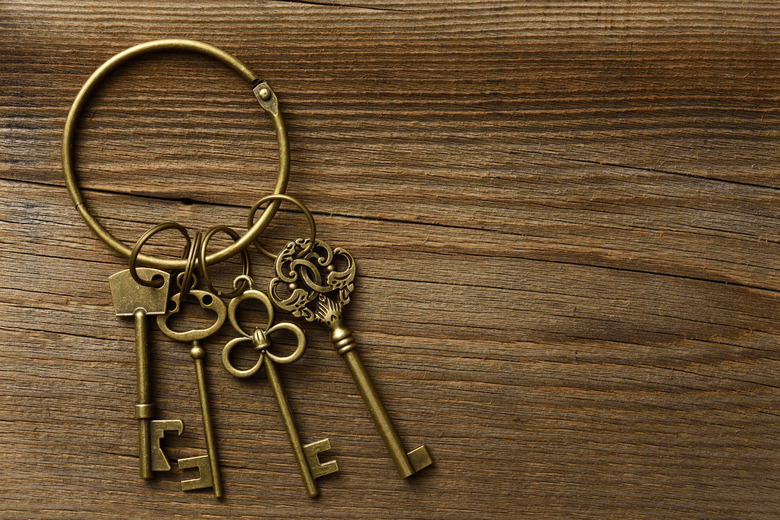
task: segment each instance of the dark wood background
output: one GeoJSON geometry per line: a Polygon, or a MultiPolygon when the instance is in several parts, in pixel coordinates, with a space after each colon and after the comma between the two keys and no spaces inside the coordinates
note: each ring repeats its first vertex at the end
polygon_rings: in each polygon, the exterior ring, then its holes
{"type": "MultiPolygon", "coordinates": [[[[607,2],[370,0],[319,1],[88,2],[68,1],[0,1],[0,173],[4,194],[0,220],[0,328],[0,518],[58,518],[666,518],[780,518],[780,60],[780,6],[774,1],[607,2]],[[61,179],[60,144],[66,113],[82,83],[102,62],[130,45],[169,36],[203,40],[235,54],[275,88],[288,126],[293,166],[288,191],[315,212],[321,238],[350,250],[358,261],[359,278],[347,318],[363,357],[409,450],[424,441],[435,455],[435,465],[406,481],[399,479],[344,366],[321,329],[310,327],[307,357],[281,371],[305,443],[328,436],[342,471],[319,480],[322,496],[312,501],[304,492],[266,380],[238,381],[222,370],[218,353],[231,334],[228,327],[208,342],[208,373],[227,497],[219,502],[208,492],[182,493],[176,471],[146,483],[137,478],[133,322],[115,317],[106,278],[127,264],[90,233],[73,208],[61,179]]],[[[248,207],[272,188],[278,158],[273,129],[244,82],[223,66],[199,55],[167,53],[143,58],[116,71],[93,96],[80,121],[75,158],[88,205],[107,227],[129,244],[158,221],[177,220],[194,232],[220,223],[242,229],[248,207]]],[[[175,458],[205,453],[193,372],[186,348],[153,332],[154,395],[160,417],[184,419],[186,434],[166,444],[175,458]]],[[[301,214],[286,206],[265,235],[274,247],[305,231],[301,214]]],[[[271,264],[255,255],[257,283],[266,284],[271,264]]],[[[239,267],[234,260],[216,269],[223,287],[239,267]]],[[[151,249],[175,254],[174,235],[151,249]]]]}

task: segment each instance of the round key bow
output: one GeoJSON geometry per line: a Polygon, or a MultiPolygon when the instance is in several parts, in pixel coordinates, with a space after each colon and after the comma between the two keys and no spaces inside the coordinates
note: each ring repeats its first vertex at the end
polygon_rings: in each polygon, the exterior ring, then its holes
{"type": "Polygon", "coordinates": [[[228,342],[222,350],[222,363],[226,370],[232,375],[239,378],[244,378],[252,376],[261,368],[266,358],[273,363],[288,364],[300,358],[305,351],[306,341],[304,332],[298,325],[288,322],[274,323],[275,314],[273,306],[268,296],[261,291],[254,289],[253,280],[248,276],[242,275],[236,278],[234,285],[240,284],[242,280],[248,284],[248,288],[241,294],[231,300],[228,306],[228,318],[232,326],[241,336],[228,342]],[[265,307],[267,314],[267,322],[264,328],[256,327],[252,333],[247,333],[238,321],[237,312],[240,305],[245,301],[252,299],[257,300],[265,307]],[[235,367],[230,360],[230,354],[235,347],[248,341],[259,353],[258,360],[251,368],[243,370],[235,367]],[[283,330],[291,332],[296,337],[297,343],[295,350],[287,356],[280,356],[273,353],[270,349],[272,343],[269,337],[274,333],[283,330]]]}

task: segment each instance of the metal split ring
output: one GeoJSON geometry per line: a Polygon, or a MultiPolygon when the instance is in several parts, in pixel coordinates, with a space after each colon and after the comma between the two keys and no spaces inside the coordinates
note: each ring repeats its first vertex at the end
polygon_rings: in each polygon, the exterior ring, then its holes
{"type": "MultiPolygon", "coordinates": [[[[126,49],[108,60],[89,77],[77,95],[67,116],[62,141],[62,166],[67,188],[77,210],[89,228],[105,243],[120,255],[130,258],[132,249],[114,237],[89,211],[83,199],[73,167],[72,150],[78,120],[87,100],[100,82],[119,65],[145,54],[162,51],[187,51],[207,55],[227,65],[248,81],[262,108],[270,114],[276,131],[279,150],[279,171],[274,191],[277,195],[283,193],[287,184],[289,172],[289,149],[286,130],[278,108],[278,100],[268,84],[260,79],[239,60],[228,53],[210,45],[192,40],[178,39],[167,39],[148,42],[126,49]]],[[[243,236],[227,247],[205,258],[205,264],[210,265],[231,257],[243,250],[258,237],[271,221],[280,203],[274,200],[266,209],[258,220],[243,236]]],[[[188,260],[165,258],[136,254],[134,263],[164,270],[186,270],[188,260]]]]}
{"type": "MultiPolygon", "coordinates": [[[[273,194],[262,198],[253,205],[249,212],[247,222],[247,227],[252,228],[256,211],[265,203],[271,201],[286,201],[295,205],[303,211],[309,223],[311,232],[309,244],[297,255],[302,258],[313,249],[316,239],[316,225],[312,214],[308,208],[301,202],[291,196],[283,194],[273,194]]],[[[255,240],[254,245],[262,254],[274,261],[278,257],[269,252],[255,240]]]]}
{"type": "Polygon", "coordinates": [[[148,281],[141,278],[137,272],[137,260],[140,255],[140,250],[151,237],[160,232],[170,229],[175,229],[181,232],[186,241],[183,254],[181,258],[185,259],[192,248],[192,242],[185,227],[175,222],[167,222],[158,225],[146,232],[136,243],[132,249],[129,256],[129,270],[131,275],[135,282],[143,286],[150,287],[161,287],[164,281],[153,278],[148,281]]]}
{"type": "Polygon", "coordinates": [[[184,272],[179,274],[176,280],[180,290],[180,302],[184,302],[189,291],[194,288],[197,284],[194,278],[195,274],[196,263],[203,239],[202,233],[197,231],[187,252],[186,266],[184,272]]]}
{"type": "Polygon", "coordinates": [[[240,238],[236,231],[226,226],[215,226],[207,231],[203,237],[199,248],[198,257],[199,264],[203,278],[209,290],[218,296],[227,299],[234,298],[243,292],[248,286],[246,279],[251,279],[251,271],[249,255],[246,249],[241,251],[242,265],[243,263],[242,274],[236,280],[241,279],[241,282],[237,288],[234,282],[234,290],[230,292],[225,292],[217,290],[213,285],[209,275],[207,265],[205,260],[206,256],[206,250],[208,243],[214,234],[221,232],[225,233],[235,240],[240,238]]]}

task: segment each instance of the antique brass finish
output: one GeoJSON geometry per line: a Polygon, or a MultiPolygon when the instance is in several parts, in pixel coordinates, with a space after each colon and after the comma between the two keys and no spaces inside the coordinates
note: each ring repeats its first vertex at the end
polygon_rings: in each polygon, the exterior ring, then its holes
{"type": "MultiPolygon", "coordinates": [[[[216,314],[217,318],[214,324],[206,328],[179,332],[169,328],[167,322],[172,316],[179,312],[182,304],[182,293],[174,294],[170,300],[173,304],[173,308],[169,310],[168,314],[157,316],[157,324],[161,331],[170,338],[180,342],[191,342],[190,355],[194,362],[203,424],[207,447],[207,455],[205,459],[194,458],[184,459],[184,463],[200,468],[202,473],[206,468],[211,475],[210,480],[203,475],[194,481],[182,481],[182,490],[199,489],[205,487],[213,486],[214,495],[218,498],[222,496],[221,480],[219,470],[215,436],[211,417],[204,366],[202,362],[207,352],[200,346],[200,341],[215,333],[224,323],[227,311],[224,303],[214,295],[206,291],[190,289],[189,293],[196,298],[203,309],[210,310],[216,314]]],[[[181,459],[178,466],[182,467],[181,459]]],[[[186,279],[183,286],[188,284],[186,279]]]]}
{"type": "MultiPolygon", "coordinates": [[[[208,464],[197,462],[201,472],[201,480],[204,485],[197,487],[190,482],[184,480],[181,484],[184,491],[206,487],[213,486],[213,492],[215,497],[219,498],[223,496],[216,446],[216,440],[210,410],[203,361],[207,352],[200,345],[198,340],[193,340],[190,355],[195,364],[198,392],[207,447],[207,456],[193,459],[198,460],[205,459],[208,464]],[[210,475],[210,479],[206,482],[203,478],[210,475]],[[203,471],[205,466],[208,471],[203,471]]],[[[187,467],[180,459],[179,467],[183,469],[187,467]]]]}
{"type": "Polygon", "coordinates": [[[306,346],[306,341],[304,332],[298,325],[288,322],[274,324],[275,316],[275,310],[270,300],[266,294],[255,289],[252,278],[241,274],[234,283],[234,287],[245,282],[249,288],[229,302],[227,313],[228,319],[233,327],[241,336],[228,342],[222,352],[222,361],[225,368],[231,375],[240,378],[245,378],[254,375],[262,366],[264,361],[282,364],[287,364],[297,361],[304,353],[306,346]],[[257,328],[249,334],[241,325],[237,316],[239,305],[248,300],[257,300],[266,311],[267,320],[264,328],[257,328]],[[244,370],[236,368],[230,361],[230,353],[238,345],[245,342],[252,344],[254,349],[259,353],[258,360],[254,366],[249,369],[244,370]],[[296,340],[296,348],[292,353],[286,356],[278,356],[269,349],[271,345],[270,337],[272,333],[284,330],[292,333],[296,340]]]}
{"type": "Polygon", "coordinates": [[[285,322],[274,324],[274,307],[266,294],[254,288],[251,278],[242,275],[235,280],[234,287],[244,281],[250,287],[228,304],[228,317],[232,326],[241,336],[228,342],[222,352],[222,362],[226,370],[232,375],[239,378],[244,378],[254,375],[264,364],[268,378],[306,490],[310,497],[315,497],[320,493],[315,482],[315,478],[339,471],[336,461],[321,463],[317,454],[330,448],[330,441],[326,439],[302,446],[283,387],[275,367],[276,363],[285,364],[294,362],[303,355],[306,345],[305,335],[302,329],[293,323],[285,322]],[[258,301],[266,311],[267,321],[264,328],[257,328],[250,334],[242,327],[237,318],[237,312],[241,303],[250,299],[258,301]],[[259,354],[257,363],[249,369],[239,369],[230,362],[230,354],[234,348],[243,343],[250,343],[259,354]],[[279,356],[272,352],[270,336],[281,329],[294,333],[297,342],[294,352],[286,356],[279,356]]]}
{"type": "MultiPolygon", "coordinates": [[[[309,253],[315,242],[316,238],[316,225],[313,216],[307,207],[302,203],[293,197],[286,195],[275,194],[264,197],[255,203],[250,209],[247,221],[247,227],[251,228],[254,223],[254,219],[256,212],[264,203],[275,200],[291,202],[303,211],[309,223],[310,229],[310,247],[300,252],[299,255],[304,256],[309,253]]],[[[274,255],[261,246],[258,240],[255,240],[254,245],[262,254],[274,261],[276,260],[276,255],[274,255]]]]}
{"type": "Polygon", "coordinates": [[[318,454],[331,449],[331,442],[326,438],[303,446],[303,451],[312,476],[315,479],[331,474],[339,470],[338,463],[334,460],[323,462],[319,461],[318,454]]]}
{"type": "MultiPolygon", "coordinates": [[[[189,250],[185,252],[187,256],[187,263],[184,272],[177,275],[176,281],[180,291],[177,296],[179,303],[183,303],[186,299],[189,291],[197,285],[197,279],[195,275],[196,261],[202,242],[202,232],[196,232],[189,250]]],[[[178,305],[175,312],[179,311],[178,305]]]]}
{"type": "Polygon", "coordinates": [[[175,222],[166,222],[155,226],[144,234],[136,243],[132,249],[129,258],[129,270],[133,279],[140,285],[150,287],[158,287],[161,285],[155,279],[145,280],[138,276],[137,272],[137,260],[141,249],[151,237],[160,232],[170,229],[176,229],[183,235],[186,241],[182,258],[186,258],[188,252],[191,248],[192,243],[187,230],[184,226],[175,222]]]}
{"type": "Polygon", "coordinates": [[[253,83],[253,92],[260,105],[268,112],[273,115],[278,116],[279,112],[278,107],[278,100],[269,86],[265,81],[259,80],[255,80],[253,83]]]}
{"type": "Polygon", "coordinates": [[[288,181],[290,162],[287,135],[275,92],[235,57],[215,47],[191,40],[172,39],[153,41],[132,47],[107,60],[85,82],[70,108],[62,137],[62,164],[66,187],[78,213],[98,238],[129,261],[129,268],[109,278],[117,316],[134,317],[136,332],[137,402],[140,476],[148,480],[154,471],[167,471],[172,467],[160,444],[167,431],[182,434],[184,426],[181,420],[154,420],[149,373],[147,315],[157,315],[157,325],[164,334],[175,341],[189,343],[189,353],[194,365],[207,454],[177,460],[179,469],[198,469],[198,477],[180,481],[184,491],[212,487],[216,498],[223,495],[214,427],[211,414],[204,362],[206,351],[200,342],[216,333],[228,319],[239,335],[222,348],[221,361],[227,372],[238,378],[249,378],[264,367],[308,496],[319,495],[316,479],[339,470],[337,461],[320,462],[319,454],[332,448],[328,438],[302,445],[276,366],[296,362],[307,348],[303,329],[291,322],[275,323],[275,306],[309,322],[317,321],[328,325],[332,344],[345,363],[402,478],[432,464],[431,454],[424,444],[407,453],[357,351],[352,333],[343,323],[343,309],[350,301],[357,266],[351,253],[317,239],[313,214],[300,202],[284,193],[288,181]],[[187,229],[179,223],[165,222],[146,232],[132,248],[119,241],[91,214],[83,198],[74,169],[72,151],[79,118],[95,87],[120,65],[144,54],[162,51],[198,52],[226,64],[250,83],[253,94],[274,125],[279,149],[279,169],[273,193],[257,201],[249,210],[246,233],[241,235],[227,226],[216,226],[191,238],[187,229]],[[266,229],[282,202],[291,202],[304,212],[310,227],[310,238],[291,241],[279,255],[272,255],[259,242],[258,237],[266,229]],[[201,308],[216,313],[216,320],[208,327],[183,331],[170,329],[169,320],[178,313],[188,297],[196,299],[201,308]],[[142,248],[155,234],[172,229],[181,232],[186,242],[182,258],[163,258],[140,253],[142,248]],[[207,267],[238,254],[242,254],[242,274],[233,281],[233,291],[219,292],[213,286],[207,267]],[[247,248],[251,244],[274,261],[275,277],[269,282],[267,294],[254,288],[247,248]],[[246,331],[236,316],[240,305],[247,300],[258,301],[267,313],[266,325],[246,331]],[[257,352],[257,361],[249,368],[237,368],[231,361],[231,353],[240,346],[250,346],[257,352]],[[297,343],[292,353],[281,356],[274,351],[272,336],[279,332],[291,333],[297,343]],[[209,255],[206,250],[210,239],[219,231],[233,238],[233,243],[209,255]],[[180,291],[168,299],[169,288],[173,275],[180,291]],[[198,290],[198,269],[210,291],[198,290]],[[255,215],[264,204],[268,204],[256,222],[255,215]],[[228,306],[220,298],[231,299],[228,306]]]}
{"type": "Polygon", "coordinates": [[[359,391],[369,409],[376,426],[402,478],[406,478],[433,462],[427,447],[423,445],[410,452],[406,452],[374,385],[356,349],[356,344],[350,330],[342,324],[342,309],[350,300],[356,268],[353,256],[341,248],[332,248],[319,239],[312,245],[305,239],[299,239],[288,244],[278,256],[275,263],[276,277],[271,280],[268,293],[276,306],[308,321],[317,321],[325,324],[331,329],[331,340],[338,353],[342,356],[359,391]],[[341,259],[345,265],[343,271],[336,268],[336,259],[341,259]],[[308,249],[309,253],[301,258],[300,253],[308,249]]]}
{"type": "MultiPolygon", "coordinates": [[[[148,42],[126,49],[108,60],[89,77],[74,100],[66,120],[62,143],[62,165],[66,186],[77,210],[89,228],[105,243],[120,255],[127,257],[131,254],[131,248],[118,240],[90,213],[83,199],[73,167],[72,150],[78,120],[85,104],[97,85],[113,70],[121,64],[148,53],[163,51],[189,51],[207,55],[227,65],[238,73],[250,83],[263,109],[271,116],[276,132],[279,150],[279,171],[274,191],[275,195],[283,193],[287,184],[289,172],[289,149],[286,130],[278,106],[278,101],[272,89],[235,57],[213,46],[196,41],[180,39],[168,39],[148,42]]],[[[225,248],[206,257],[206,264],[210,265],[238,254],[257,238],[270,222],[280,203],[274,200],[266,209],[260,218],[239,240],[225,248]]],[[[182,270],[186,268],[186,260],[161,258],[138,254],[137,259],[138,264],[168,270],[182,270]]]]}
{"type": "Polygon", "coordinates": [[[216,314],[217,320],[207,328],[184,331],[175,331],[168,327],[167,321],[179,312],[182,304],[181,297],[181,293],[173,295],[169,301],[173,306],[167,314],[157,316],[157,325],[164,334],[175,341],[186,343],[190,343],[200,341],[212,335],[218,331],[224,323],[227,313],[226,307],[223,301],[207,291],[199,290],[191,290],[188,292],[196,298],[203,309],[212,311],[216,314]]]}
{"type": "Polygon", "coordinates": [[[171,469],[170,464],[161,447],[161,440],[164,436],[166,432],[173,431],[180,435],[184,432],[184,426],[182,420],[151,420],[150,425],[151,449],[151,467],[152,471],[168,471],[171,469]]]}
{"type": "Polygon", "coordinates": [[[108,277],[117,316],[134,316],[136,336],[137,399],[136,412],[138,420],[140,477],[144,479],[151,479],[153,468],[151,457],[150,422],[153,415],[149,376],[147,315],[157,315],[164,314],[166,310],[170,275],[166,272],[149,268],[141,268],[137,270],[125,270],[108,277]],[[161,282],[158,287],[137,284],[132,275],[148,282],[156,278],[161,282]]]}
{"type": "Polygon", "coordinates": [[[303,447],[293,419],[292,414],[277,372],[273,362],[269,360],[266,364],[266,372],[289,440],[308,496],[313,498],[319,495],[319,490],[315,482],[316,478],[338,471],[338,464],[334,459],[323,464],[319,461],[317,454],[331,447],[329,439],[323,439],[303,447]]]}
{"type": "Polygon", "coordinates": [[[199,489],[203,489],[214,486],[215,494],[218,498],[222,496],[221,491],[218,493],[215,485],[213,467],[209,455],[198,456],[180,459],[177,462],[179,469],[186,469],[197,468],[199,474],[198,478],[185,480],[181,481],[181,487],[183,491],[190,491],[199,489]]]}
{"type": "MultiPolygon", "coordinates": [[[[234,284],[234,290],[228,293],[224,293],[216,289],[213,285],[209,276],[207,264],[205,260],[208,243],[213,235],[219,232],[225,233],[235,240],[240,238],[237,232],[226,226],[215,226],[208,230],[203,237],[199,249],[198,260],[203,277],[203,281],[207,284],[209,291],[220,297],[228,299],[236,297],[240,294],[248,287],[247,283],[244,279],[237,288],[234,284]]],[[[250,279],[251,275],[250,271],[251,269],[248,251],[244,248],[241,252],[243,270],[242,275],[250,279]]]]}

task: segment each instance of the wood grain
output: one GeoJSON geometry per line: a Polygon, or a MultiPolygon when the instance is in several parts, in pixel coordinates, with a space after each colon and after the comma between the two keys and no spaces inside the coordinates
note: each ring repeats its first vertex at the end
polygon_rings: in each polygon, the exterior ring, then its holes
{"type": "MultiPolygon", "coordinates": [[[[780,5],[767,1],[540,2],[395,0],[231,2],[86,2],[64,1],[0,2],[0,183],[6,195],[0,213],[0,282],[3,288],[0,353],[0,519],[61,518],[620,518],[773,519],[780,516],[780,239],[780,62],[780,5]],[[207,366],[227,498],[216,502],[209,492],[181,493],[178,470],[145,483],[137,478],[133,323],[114,316],[106,277],[126,266],[80,220],[64,190],[59,149],[65,114],[83,82],[107,58],[133,44],[168,36],[202,40],[234,53],[275,88],[288,126],[292,160],[289,192],[313,209],[321,237],[354,253],[360,274],[347,317],[363,357],[408,448],[427,443],[437,464],[405,482],[399,478],[346,371],[323,330],[308,327],[308,355],[281,373],[304,442],[330,437],[341,472],[319,480],[321,498],[306,498],[266,380],[235,381],[222,370],[217,353],[231,335],[227,328],[209,341],[207,366]]],[[[130,244],[157,222],[173,219],[199,231],[220,223],[242,228],[250,205],[273,187],[278,153],[272,128],[241,78],[204,57],[164,52],[119,68],[93,95],[81,118],[74,157],[88,206],[116,236],[130,244]]],[[[188,429],[168,443],[173,458],[205,453],[193,372],[185,349],[152,332],[155,401],[161,418],[181,418],[188,429]]],[[[273,247],[301,233],[302,216],[286,207],[266,234],[273,247]]],[[[215,274],[223,287],[239,266],[231,260],[215,274]]],[[[253,255],[260,284],[270,277],[269,262],[253,255]]],[[[156,243],[153,250],[173,254],[180,245],[156,243]]]]}

